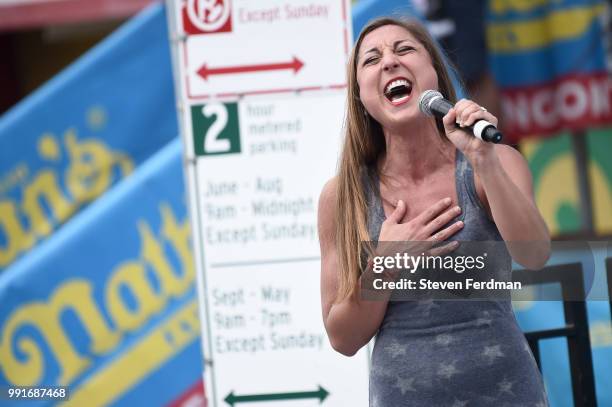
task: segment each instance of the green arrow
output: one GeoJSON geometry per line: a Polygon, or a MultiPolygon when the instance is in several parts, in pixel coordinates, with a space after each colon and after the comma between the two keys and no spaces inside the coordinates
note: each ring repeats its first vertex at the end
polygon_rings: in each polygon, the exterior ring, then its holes
{"type": "Polygon", "coordinates": [[[267,401],[290,400],[299,399],[318,398],[320,403],[330,394],[323,388],[319,385],[317,391],[301,392],[277,393],[249,395],[243,395],[239,396],[235,395],[233,391],[224,399],[226,403],[233,407],[235,403],[267,401]]]}

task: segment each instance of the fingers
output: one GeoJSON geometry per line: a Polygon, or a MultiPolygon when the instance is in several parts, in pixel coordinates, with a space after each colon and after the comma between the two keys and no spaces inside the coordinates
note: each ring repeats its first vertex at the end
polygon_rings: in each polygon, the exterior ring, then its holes
{"type": "Polygon", "coordinates": [[[498,121],[496,117],[474,102],[466,99],[462,99],[456,103],[454,108],[456,116],[456,123],[461,127],[472,126],[477,120],[486,120],[497,126],[498,121]]]}
{"type": "Polygon", "coordinates": [[[385,222],[395,224],[399,223],[403,217],[406,211],[406,207],[405,203],[401,200],[399,200],[396,207],[392,213],[386,220],[385,222]]]}
{"type": "Polygon", "coordinates": [[[447,197],[439,201],[416,217],[415,219],[423,225],[426,225],[434,219],[451,204],[451,198],[447,197]]]}
{"type": "Polygon", "coordinates": [[[440,246],[434,247],[425,252],[426,255],[432,257],[445,255],[455,250],[459,247],[459,242],[455,241],[453,241],[444,244],[440,246]]]}
{"type": "Polygon", "coordinates": [[[429,238],[428,241],[433,242],[440,242],[445,240],[463,228],[464,224],[462,221],[457,221],[448,227],[436,233],[429,238]]]}
{"type": "Polygon", "coordinates": [[[457,129],[456,126],[456,112],[455,108],[451,108],[443,118],[443,124],[445,128],[445,132],[448,134],[451,133],[457,129]]]}
{"type": "Polygon", "coordinates": [[[455,206],[447,210],[432,220],[426,225],[425,230],[428,236],[432,235],[435,232],[439,230],[453,219],[458,216],[461,212],[461,208],[459,206],[455,206]]]}
{"type": "Polygon", "coordinates": [[[475,104],[470,104],[457,113],[457,121],[460,127],[464,127],[472,125],[477,120],[484,119],[485,112],[481,109],[481,107],[475,104]]]}

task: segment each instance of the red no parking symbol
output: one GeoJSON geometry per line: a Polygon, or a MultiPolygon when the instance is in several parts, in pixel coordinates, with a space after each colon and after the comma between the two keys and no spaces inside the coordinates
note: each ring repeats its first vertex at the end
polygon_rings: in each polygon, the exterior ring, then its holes
{"type": "Polygon", "coordinates": [[[183,27],[186,34],[203,34],[223,32],[231,32],[232,28],[231,21],[231,0],[187,0],[183,5],[182,13],[183,27]]]}

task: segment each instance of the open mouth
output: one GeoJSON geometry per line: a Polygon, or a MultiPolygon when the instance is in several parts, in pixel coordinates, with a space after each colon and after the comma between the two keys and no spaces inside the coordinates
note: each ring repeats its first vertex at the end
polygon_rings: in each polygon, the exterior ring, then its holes
{"type": "Polygon", "coordinates": [[[406,79],[401,78],[390,81],[385,88],[384,94],[388,100],[394,104],[397,104],[402,102],[410,97],[412,90],[412,83],[406,79]]]}

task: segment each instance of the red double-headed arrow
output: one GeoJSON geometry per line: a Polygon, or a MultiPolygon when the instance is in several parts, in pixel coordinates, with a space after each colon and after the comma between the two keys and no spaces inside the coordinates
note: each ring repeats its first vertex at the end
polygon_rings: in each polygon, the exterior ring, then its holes
{"type": "Polygon", "coordinates": [[[201,66],[197,73],[200,76],[205,80],[208,80],[209,76],[216,75],[235,74],[268,71],[292,69],[296,73],[304,66],[303,62],[294,56],[291,62],[275,63],[266,64],[250,65],[227,67],[222,67],[212,68],[208,67],[206,63],[201,66]]]}

